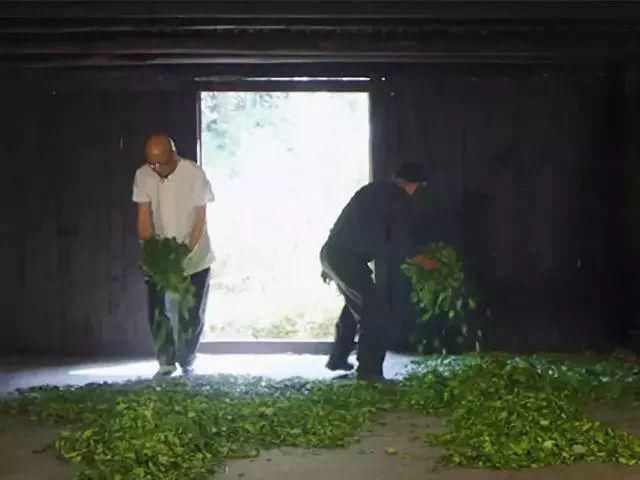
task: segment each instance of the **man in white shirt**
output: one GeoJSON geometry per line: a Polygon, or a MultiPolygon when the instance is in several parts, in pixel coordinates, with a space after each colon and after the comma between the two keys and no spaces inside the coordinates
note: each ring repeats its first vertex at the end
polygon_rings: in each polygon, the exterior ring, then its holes
{"type": "Polygon", "coordinates": [[[186,318],[181,318],[172,325],[170,314],[167,310],[166,293],[148,282],[148,294],[149,320],[159,364],[158,376],[169,376],[175,372],[177,362],[186,376],[191,374],[196,351],[204,327],[206,303],[208,294],[210,267],[214,259],[206,224],[206,204],[215,200],[211,186],[203,170],[192,161],[178,156],[173,142],[167,135],[153,135],[147,141],[145,148],[146,163],[136,171],[133,188],[133,200],[138,205],[137,228],[140,240],[145,240],[155,235],[167,238],[174,238],[188,245],[191,252],[185,261],[184,267],[196,289],[196,303],[186,318]]]}

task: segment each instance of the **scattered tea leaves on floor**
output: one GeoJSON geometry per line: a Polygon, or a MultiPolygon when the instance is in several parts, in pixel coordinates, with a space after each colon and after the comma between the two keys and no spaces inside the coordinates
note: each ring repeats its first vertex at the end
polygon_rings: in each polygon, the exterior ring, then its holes
{"type": "MultiPolygon", "coordinates": [[[[425,442],[445,446],[444,463],[469,467],[496,468],[517,468],[586,461],[609,462],[628,465],[640,465],[640,439],[585,417],[585,406],[594,402],[634,402],[640,390],[640,364],[617,360],[565,359],[548,356],[518,357],[496,354],[420,359],[413,371],[397,385],[375,385],[352,381],[306,381],[298,379],[280,381],[234,376],[197,377],[193,380],[140,381],[114,385],[100,384],[65,388],[47,387],[24,390],[15,398],[0,403],[0,413],[10,413],[63,426],[54,448],[67,460],[81,464],[80,480],[133,479],[168,480],[209,478],[224,460],[257,456],[260,449],[285,446],[313,448],[340,447],[354,441],[364,428],[374,424],[380,411],[409,411],[446,416],[448,429],[443,433],[425,435],[425,442]]],[[[391,445],[386,453],[397,454],[391,445]]]]}

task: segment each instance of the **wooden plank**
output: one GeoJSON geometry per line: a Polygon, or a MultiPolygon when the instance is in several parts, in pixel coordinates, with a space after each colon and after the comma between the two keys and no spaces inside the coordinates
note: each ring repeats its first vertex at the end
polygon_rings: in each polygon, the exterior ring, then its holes
{"type": "Polygon", "coordinates": [[[195,35],[174,38],[167,36],[115,35],[111,37],[103,35],[94,37],[83,35],[82,41],[71,39],[68,35],[35,37],[20,36],[16,37],[6,36],[0,37],[0,54],[5,55],[36,55],[40,54],[75,55],[171,55],[175,57],[183,55],[218,56],[233,54],[238,56],[263,55],[279,56],[296,55],[302,56],[333,55],[341,54],[347,56],[367,55],[372,57],[393,54],[412,56],[480,54],[489,55],[557,54],[582,53],[591,48],[596,53],[611,52],[615,49],[632,52],[637,51],[638,33],[633,31],[601,33],[590,31],[582,33],[577,32],[568,37],[565,33],[490,33],[486,31],[461,35],[455,32],[436,32],[417,35],[390,34],[352,35],[273,33],[195,35]]]}
{"type": "MultiPolygon", "coordinates": [[[[24,331],[28,329],[28,323],[23,320],[25,297],[25,254],[24,231],[26,220],[24,216],[23,206],[27,201],[24,180],[24,165],[18,160],[32,150],[35,124],[31,119],[21,116],[19,118],[4,116],[0,121],[3,134],[0,138],[0,143],[6,159],[5,173],[0,180],[0,212],[4,219],[0,227],[0,268],[3,273],[0,283],[0,289],[3,293],[0,297],[0,307],[3,313],[3,333],[0,337],[0,351],[17,351],[24,348],[22,341],[24,331]]],[[[8,111],[17,111],[22,108],[31,108],[34,102],[2,93],[2,103],[8,111]]]]}
{"type": "Polygon", "coordinates": [[[640,73],[635,67],[625,72],[624,85],[625,91],[624,120],[624,139],[622,155],[624,172],[623,176],[624,180],[622,188],[624,205],[623,214],[622,231],[624,232],[622,250],[626,261],[622,274],[624,288],[622,290],[624,297],[623,310],[619,313],[625,317],[625,325],[623,333],[625,346],[640,353],[640,299],[637,293],[640,286],[640,166],[638,160],[640,153],[640,138],[637,133],[640,126],[640,73]]]}
{"type": "Polygon", "coordinates": [[[352,0],[333,0],[320,2],[311,0],[295,1],[290,0],[266,1],[148,1],[128,2],[117,0],[106,2],[68,1],[39,1],[36,8],[33,2],[6,2],[0,6],[0,16],[8,18],[169,18],[173,17],[186,18],[262,17],[272,18],[287,17],[306,18],[375,17],[394,18],[401,17],[417,17],[433,19],[462,19],[475,20],[498,19],[599,19],[619,19],[640,18],[637,3],[630,1],[611,2],[601,1],[515,1],[511,2],[491,1],[462,2],[441,0],[437,1],[376,0],[372,1],[352,0]]]}
{"type": "Polygon", "coordinates": [[[597,34],[627,31],[634,24],[628,19],[593,19],[579,20],[574,18],[566,20],[548,19],[543,21],[487,20],[481,22],[462,19],[428,19],[412,16],[408,17],[322,18],[259,18],[227,17],[223,19],[191,18],[158,18],[154,19],[136,18],[63,19],[59,18],[28,19],[20,18],[0,18],[0,33],[6,38],[23,36],[42,39],[81,34],[90,38],[99,34],[103,36],[113,34],[161,34],[169,35],[238,34],[271,33],[324,34],[330,33],[341,36],[357,34],[402,34],[406,36],[432,32],[443,34],[455,32],[461,34],[484,32],[501,34],[512,32],[536,34],[542,30],[551,35],[560,31],[583,33],[588,31],[597,34]]]}
{"type": "Polygon", "coordinates": [[[31,126],[30,141],[25,138],[25,150],[19,160],[26,162],[29,167],[24,169],[24,204],[22,213],[25,219],[24,228],[25,255],[24,272],[25,278],[24,295],[18,307],[22,319],[29,327],[25,328],[23,340],[25,349],[31,354],[42,354],[59,346],[63,336],[64,325],[60,316],[59,297],[61,282],[57,274],[58,261],[56,243],[56,198],[52,182],[57,166],[54,146],[56,141],[54,137],[55,128],[53,122],[56,110],[54,100],[51,96],[40,96],[24,111],[37,110],[38,114],[32,116],[34,120],[31,126]]]}
{"type": "MultiPolygon", "coordinates": [[[[107,68],[75,68],[56,70],[24,69],[13,67],[0,68],[0,85],[4,90],[21,91],[27,88],[37,92],[66,91],[128,91],[168,91],[215,88],[225,83],[225,77],[238,88],[261,89],[262,82],[251,81],[239,82],[239,78],[294,77],[314,77],[337,78],[351,77],[392,78],[397,71],[410,76],[416,72],[436,78],[454,79],[457,75],[470,75],[470,70],[478,68],[476,64],[459,64],[420,66],[411,65],[362,63],[358,64],[319,64],[229,64],[217,65],[214,72],[208,65],[163,65],[129,68],[115,67],[107,68]]],[[[570,79],[578,75],[593,72],[593,64],[545,65],[500,65],[501,76],[520,77],[537,74],[544,70],[570,79]]],[[[332,88],[331,82],[306,83],[297,81],[291,83],[317,89],[332,88]]],[[[284,88],[295,87],[284,82],[276,82],[284,88]]],[[[485,67],[485,75],[491,71],[490,67],[485,67]]]]}

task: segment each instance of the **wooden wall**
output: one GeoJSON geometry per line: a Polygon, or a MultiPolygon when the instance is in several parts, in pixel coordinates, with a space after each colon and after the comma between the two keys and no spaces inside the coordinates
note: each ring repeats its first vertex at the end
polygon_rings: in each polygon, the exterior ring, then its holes
{"type": "MultiPolygon", "coordinates": [[[[617,316],[620,305],[620,190],[622,158],[621,150],[624,100],[618,71],[544,67],[456,67],[440,68],[431,66],[391,72],[379,86],[373,117],[379,122],[378,165],[382,176],[389,175],[400,161],[408,159],[424,162],[430,177],[427,193],[430,206],[424,225],[425,233],[454,243],[462,252],[468,274],[483,307],[477,322],[489,347],[514,351],[603,349],[619,341],[624,319],[617,316]]],[[[396,322],[403,324],[398,342],[400,346],[415,315],[406,300],[409,284],[397,270],[386,273],[396,322]]]]}
{"type": "MultiPolygon", "coordinates": [[[[376,175],[385,178],[402,159],[424,161],[431,175],[430,188],[432,206],[424,227],[460,247],[480,295],[488,347],[511,350],[603,348],[620,340],[624,319],[618,315],[623,297],[620,289],[624,260],[621,238],[627,233],[621,218],[623,173],[630,171],[631,153],[622,153],[624,121],[635,117],[636,111],[625,110],[625,77],[619,71],[531,67],[418,65],[401,67],[379,66],[372,92],[373,159],[376,175]]],[[[157,130],[171,133],[184,155],[196,155],[196,86],[156,89],[153,81],[135,91],[122,84],[112,89],[96,76],[100,89],[88,84],[54,91],[49,88],[14,88],[0,92],[4,112],[0,140],[5,165],[0,183],[2,218],[2,248],[0,252],[2,327],[0,350],[5,353],[98,355],[149,353],[151,345],[145,318],[144,286],[137,268],[138,248],[134,231],[135,209],[130,200],[132,175],[141,162],[144,137],[157,130]]],[[[387,272],[382,280],[394,309],[399,344],[414,316],[406,299],[406,282],[399,276],[387,272]]]]}
{"type": "Polygon", "coordinates": [[[626,326],[624,336],[625,344],[640,352],[640,200],[640,70],[636,67],[627,70],[625,77],[625,116],[624,167],[621,175],[624,206],[622,210],[623,232],[621,244],[624,257],[622,272],[622,286],[621,290],[623,307],[620,313],[626,326]]]}
{"type": "Polygon", "coordinates": [[[135,235],[135,212],[131,199],[131,185],[134,172],[143,160],[143,146],[145,137],[155,131],[171,132],[185,156],[195,156],[196,98],[187,92],[161,92],[57,91],[44,89],[33,91],[9,91],[3,94],[2,147],[5,174],[2,179],[3,241],[0,260],[4,273],[2,281],[2,348],[7,353],[96,355],[152,352],[145,315],[144,286],[138,268],[138,247],[135,235]]]}

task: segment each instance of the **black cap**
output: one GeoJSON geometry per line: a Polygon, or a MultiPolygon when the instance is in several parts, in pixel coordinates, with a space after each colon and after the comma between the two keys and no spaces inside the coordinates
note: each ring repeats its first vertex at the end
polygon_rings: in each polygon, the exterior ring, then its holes
{"type": "Polygon", "coordinates": [[[426,177],[424,169],[421,163],[414,162],[404,162],[396,172],[395,177],[411,183],[422,183],[426,181],[426,177]]]}

